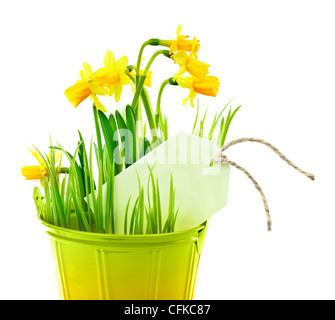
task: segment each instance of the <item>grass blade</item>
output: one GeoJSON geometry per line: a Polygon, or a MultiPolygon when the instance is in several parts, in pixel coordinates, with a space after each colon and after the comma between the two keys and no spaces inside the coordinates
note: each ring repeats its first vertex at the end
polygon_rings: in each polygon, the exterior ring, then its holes
{"type": "Polygon", "coordinates": [[[197,111],[193,127],[192,134],[194,135],[196,129],[199,113],[199,100],[197,97],[197,111]]]}
{"type": "Polygon", "coordinates": [[[124,234],[127,234],[128,220],[128,212],[131,199],[131,195],[128,200],[125,212],[124,227],[124,234]]]}

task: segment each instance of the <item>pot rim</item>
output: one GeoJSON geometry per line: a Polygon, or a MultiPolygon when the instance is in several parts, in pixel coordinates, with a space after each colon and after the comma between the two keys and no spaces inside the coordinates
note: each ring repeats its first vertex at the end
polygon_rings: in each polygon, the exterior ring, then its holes
{"type": "Polygon", "coordinates": [[[146,242],[163,242],[171,240],[183,239],[189,237],[193,237],[208,226],[208,220],[204,222],[199,226],[183,230],[168,233],[150,234],[112,234],[93,232],[83,231],[72,229],[62,227],[54,225],[45,221],[38,214],[37,216],[41,223],[49,230],[46,232],[50,235],[54,235],[61,236],[67,238],[72,238],[90,241],[118,241],[122,240],[126,242],[137,242],[141,243],[146,242]]]}

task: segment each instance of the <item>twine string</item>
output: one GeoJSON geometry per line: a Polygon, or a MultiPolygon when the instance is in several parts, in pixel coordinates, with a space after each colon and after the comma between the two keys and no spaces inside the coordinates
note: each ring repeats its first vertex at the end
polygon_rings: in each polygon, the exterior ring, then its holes
{"type": "Polygon", "coordinates": [[[267,220],[268,231],[272,231],[272,219],[270,213],[268,204],[265,196],[263,191],[257,182],[249,172],[244,168],[233,161],[229,160],[227,156],[222,153],[233,145],[244,142],[256,142],[264,145],[268,147],[272,150],[284,161],[289,165],[304,175],[312,181],[316,180],[314,175],[303,170],[294,164],[282,153],[278,149],[268,142],[262,139],[254,138],[246,137],[248,138],[242,138],[234,140],[221,147],[216,158],[214,159],[214,163],[223,164],[227,164],[234,167],[239,170],[243,172],[251,181],[257,190],[260,194],[262,199],[267,220]]]}

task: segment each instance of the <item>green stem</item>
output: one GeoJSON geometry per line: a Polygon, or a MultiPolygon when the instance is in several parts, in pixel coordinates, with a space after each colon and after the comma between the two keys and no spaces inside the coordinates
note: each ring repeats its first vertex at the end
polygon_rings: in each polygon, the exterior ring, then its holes
{"type": "Polygon", "coordinates": [[[136,75],[138,75],[139,77],[140,72],[140,68],[142,56],[143,52],[145,47],[150,44],[150,40],[148,40],[144,42],[141,47],[139,52],[136,66],[135,71],[136,75]]]}
{"type": "Polygon", "coordinates": [[[137,62],[135,68],[135,82],[134,80],[135,86],[135,94],[133,98],[132,107],[135,112],[136,117],[136,121],[139,121],[139,104],[138,100],[142,89],[138,90],[138,88],[143,87],[145,80],[145,78],[143,78],[143,83],[139,84],[142,78],[140,75],[140,69],[143,51],[147,45],[150,45],[150,40],[146,40],[142,45],[139,52],[137,62]]]}
{"type": "Polygon", "coordinates": [[[166,50],[159,50],[155,52],[150,59],[147,64],[143,72],[142,76],[145,77],[153,62],[156,58],[158,55],[163,54],[166,56],[168,55],[169,57],[169,52],[166,50]]]}
{"type": "MultiPolygon", "coordinates": [[[[169,82],[170,81],[170,77],[169,79],[167,79],[162,83],[158,93],[156,108],[156,117],[159,117],[159,123],[161,126],[162,122],[161,105],[161,97],[164,89],[169,82]]],[[[162,129],[162,126],[161,127],[162,129]]]]}
{"type": "MultiPolygon", "coordinates": [[[[158,39],[152,38],[154,39],[150,39],[144,42],[141,47],[139,52],[137,61],[136,68],[135,72],[138,77],[140,73],[140,68],[142,56],[144,49],[147,45],[156,46],[158,46],[160,44],[160,40],[158,39]]],[[[136,81],[136,85],[138,82],[139,81],[136,81]]]]}
{"type": "Polygon", "coordinates": [[[162,114],[161,109],[161,98],[163,91],[167,84],[174,85],[178,85],[178,84],[172,77],[167,79],[162,83],[158,93],[156,109],[155,120],[156,124],[160,129],[163,134],[163,140],[167,139],[168,135],[167,129],[165,124],[164,123],[162,114]]]}
{"type": "MultiPolygon", "coordinates": [[[[136,89],[135,94],[133,98],[132,105],[132,107],[136,113],[138,105],[138,101],[140,96],[141,95],[143,103],[147,116],[150,128],[154,134],[157,132],[157,127],[155,121],[153,112],[148,96],[147,91],[143,88],[147,73],[149,70],[153,62],[156,58],[158,55],[163,54],[168,57],[170,57],[169,52],[166,50],[157,50],[152,56],[148,62],[142,74],[139,79],[138,84],[136,83],[136,89]]],[[[140,67],[136,66],[137,70],[140,67]]],[[[135,81],[136,82],[136,78],[135,81]]]]}
{"type": "MultiPolygon", "coordinates": [[[[147,117],[148,123],[151,130],[152,135],[155,136],[157,133],[157,128],[155,120],[154,115],[152,108],[147,90],[142,86],[141,95],[141,97],[143,104],[147,117]]],[[[135,84],[136,80],[130,75],[128,75],[132,82],[133,81],[135,84]]],[[[137,109],[135,110],[135,114],[140,114],[137,109]]],[[[135,95],[137,91],[138,92],[136,89],[135,95]]],[[[144,80],[143,83],[144,85],[144,80]]],[[[140,119],[135,119],[138,120],[140,119]]]]}
{"type": "Polygon", "coordinates": [[[101,162],[103,161],[103,156],[102,141],[101,136],[100,127],[98,119],[98,111],[95,105],[93,105],[93,109],[94,117],[96,132],[98,147],[99,157],[98,161],[101,162]]]}
{"type": "MultiPolygon", "coordinates": [[[[141,94],[143,88],[147,73],[156,57],[161,54],[164,54],[165,56],[169,56],[169,52],[166,50],[157,50],[152,56],[148,62],[142,74],[139,78],[138,83],[136,83],[136,89],[135,94],[133,98],[132,103],[131,105],[134,110],[136,112],[138,100],[141,94]]],[[[138,64],[136,67],[137,75],[138,77],[140,70],[139,72],[139,67],[138,64]]],[[[138,79],[135,79],[135,83],[137,80],[138,79]]]]}
{"type": "Polygon", "coordinates": [[[157,136],[157,128],[153,112],[149,97],[148,93],[146,89],[147,88],[143,88],[141,95],[141,97],[143,104],[147,117],[147,118],[151,132],[152,138],[155,140],[157,136]]]}
{"type": "Polygon", "coordinates": [[[139,79],[138,83],[135,84],[135,92],[131,105],[135,113],[138,107],[139,98],[145,81],[146,75],[145,77],[141,76],[139,79]]]}

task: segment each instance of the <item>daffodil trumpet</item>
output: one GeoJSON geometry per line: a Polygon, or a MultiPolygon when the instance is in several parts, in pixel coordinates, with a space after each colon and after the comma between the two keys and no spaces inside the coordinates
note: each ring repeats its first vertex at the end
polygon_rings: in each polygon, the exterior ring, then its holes
{"type": "Polygon", "coordinates": [[[175,78],[174,78],[182,88],[186,88],[190,90],[188,97],[183,100],[183,105],[185,105],[189,100],[192,107],[194,106],[194,99],[198,93],[204,95],[209,96],[216,97],[218,92],[220,83],[218,78],[214,76],[207,76],[203,79],[199,79],[193,76],[187,77],[182,77],[176,73],[175,78]]]}
{"type": "Polygon", "coordinates": [[[81,79],[77,81],[75,85],[72,86],[65,90],[65,94],[68,99],[73,105],[75,108],[83,101],[88,97],[95,103],[98,108],[104,112],[108,112],[105,108],[101,103],[97,97],[97,95],[107,95],[107,90],[97,84],[94,80],[90,79],[92,76],[92,68],[88,63],[83,63],[83,69],[85,70],[80,70],[79,74],[81,79]]]}
{"type": "Polygon", "coordinates": [[[178,51],[172,55],[172,59],[180,66],[180,69],[177,75],[180,76],[187,72],[188,72],[193,76],[199,79],[203,79],[204,78],[208,75],[209,71],[208,69],[210,65],[205,63],[198,60],[197,59],[197,55],[195,50],[197,41],[195,37],[193,40],[193,44],[192,49],[189,55],[184,51],[178,51]]]}
{"type": "MultiPolygon", "coordinates": [[[[23,176],[24,176],[26,180],[39,180],[43,186],[44,181],[44,177],[49,177],[49,165],[52,161],[56,163],[60,160],[61,154],[58,150],[54,156],[52,153],[56,151],[50,151],[46,159],[37,151],[32,150],[28,148],[36,160],[38,161],[39,165],[29,166],[25,166],[21,168],[21,172],[23,176]]],[[[62,167],[58,166],[56,169],[56,174],[66,174],[70,171],[68,167],[62,167]]]]}
{"type": "Polygon", "coordinates": [[[161,46],[165,46],[170,48],[170,54],[179,50],[188,52],[192,51],[192,50],[194,46],[194,52],[198,52],[200,47],[199,41],[198,40],[194,38],[193,40],[188,40],[189,36],[181,35],[182,26],[180,24],[177,29],[177,39],[173,40],[160,40],[159,43],[161,46]],[[196,43],[194,45],[194,40],[195,39],[196,43]]]}

